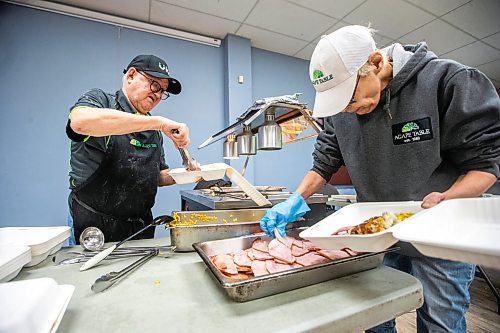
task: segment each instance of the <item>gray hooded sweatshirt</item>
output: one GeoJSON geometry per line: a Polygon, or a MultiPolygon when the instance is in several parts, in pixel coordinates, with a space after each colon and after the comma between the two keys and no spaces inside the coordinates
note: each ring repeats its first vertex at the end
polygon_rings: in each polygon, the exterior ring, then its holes
{"type": "Polygon", "coordinates": [[[500,150],[500,100],[494,87],[487,77],[479,71],[451,60],[441,59],[428,50],[425,43],[404,46],[403,52],[389,54],[390,60],[402,64],[387,87],[382,92],[379,104],[371,113],[364,115],[343,112],[325,119],[325,130],[318,135],[313,154],[314,162],[312,170],[328,181],[335,172],[344,164],[347,168],[360,201],[387,201],[420,200],[432,191],[443,192],[451,186],[459,176],[471,170],[479,170],[499,176],[500,150]]]}

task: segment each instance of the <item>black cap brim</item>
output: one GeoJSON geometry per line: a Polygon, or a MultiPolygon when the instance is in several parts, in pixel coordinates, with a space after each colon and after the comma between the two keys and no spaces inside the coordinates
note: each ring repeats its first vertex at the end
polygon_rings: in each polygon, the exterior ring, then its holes
{"type": "Polygon", "coordinates": [[[182,87],[180,83],[177,79],[170,77],[168,74],[159,72],[152,71],[148,71],[144,70],[143,72],[144,72],[154,77],[163,79],[167,79],[169,80],[169,84],[167,90],[167,92],[177,95],[181,92],[182,87]]]}

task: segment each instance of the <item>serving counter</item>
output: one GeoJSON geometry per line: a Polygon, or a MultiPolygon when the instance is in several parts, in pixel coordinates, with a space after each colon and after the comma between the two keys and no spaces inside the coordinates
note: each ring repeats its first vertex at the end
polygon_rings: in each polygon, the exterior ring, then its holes
{"type": "MultiPolygon", "coordinates": [[[[50,257],[37,266],[23,269],[15,280],[50,277],[60,284],[73,284],[76,288],[59,328],[59,332],[225,332],[233,331],[260,332],[358,332],[419,307],[423,300],[421,283],[408,274],[383,266],[356,274],[279,294],[243,303],[234,302],[220,289],[211,273],[197,253],[173,253],[166,257],[155,257],[110,288],[100,293],[93,293],[90,288],[97,278],[111,271],[119,271],[138,258],[108,260],[87,271],[79,272],[80,264],[55,266],[50,257]]],[[[127,246],[148,246],[167,245],[167,238],[127,242],[127,246]]],[[[78,245],[74,250],[82,250],[78,245]]]]}

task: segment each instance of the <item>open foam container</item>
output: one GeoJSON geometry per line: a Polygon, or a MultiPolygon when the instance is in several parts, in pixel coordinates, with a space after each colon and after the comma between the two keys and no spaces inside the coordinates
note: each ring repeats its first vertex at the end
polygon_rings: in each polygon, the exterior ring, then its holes
{"type": "Polygon", "coordinates": [[[393,245],[400,240],[411,243],[418,251],[427,256],[457,261],[468,262],[494,268],[500,268],[500,196],[480,198],[452,199],[444,201],[430,209],[420,209],[421,202],[389,202],[357,203],[345,207],[317,223],[301,233],[300,237],[309,240],[318,246],[325,249],[341,249],[346,247],[359,252],[372,252],[381,251],[393,245]],[[412,212],[416,214],[385,231],[367,235],[331,235],[342,227],[357,225],[369,218],[374,216],[378,216],[387,211],[395,213],[412,212]]]}

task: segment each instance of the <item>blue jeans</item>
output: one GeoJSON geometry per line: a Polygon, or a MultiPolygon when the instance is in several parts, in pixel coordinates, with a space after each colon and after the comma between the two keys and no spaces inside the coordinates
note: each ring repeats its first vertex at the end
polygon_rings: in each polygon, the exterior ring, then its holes
{"type": "MultiPolygon", "coordinates": [[[[395,253],[388,253],[383,260],[385,265],[411,274],[423,284],[424,304],[417,311],[417,333],[429,332],[435,333],[440,332],[466,333],[465,313],[467,312],[470,302],[469,287],[474,277],[475,265],[422,256],[418,257],[411,257],[395,253]]],[[[394,319],[365,331],[370,333],[397,332],[394,319]]]]}
{"type": "Polygon", "coordinates": [[[68,241],[70,246],[76,245],[76,243],[74,233],[73,223],[73,219],[70,212],[68,212],[67,224],[71,229],[71,233],[68,241]]]}

